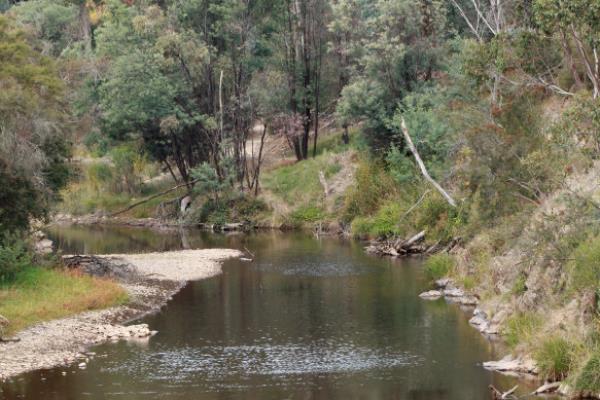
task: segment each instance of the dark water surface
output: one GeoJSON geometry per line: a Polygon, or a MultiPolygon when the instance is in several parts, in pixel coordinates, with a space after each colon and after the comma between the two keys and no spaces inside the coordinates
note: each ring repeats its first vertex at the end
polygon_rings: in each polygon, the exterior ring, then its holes
{"type": "Polygon", "coordinates": [[[506,390],[514,384],[512,380],[485,371],[480,365],[481,361],[497,358],[493,346],[468,325],[466,313],[442,300],[432,302],[420,300],[417,295],[426,288],[420,261],[380,259],[366,255],[358,243],[329,238],[318,239],[302,234],[274,232],[232,236],[210,235],[195,231],[158,232],[145,229],[88,227],[53,228],[50,235],[66,253],[117,253],[217,247],[248,248],[255,256],[255,262],[230,261],[225,264],[223,275],[189,284],[159,313],[142,320],[160,332],[147,342],[106,344],[92,350],[98,354],[84,371],[72,366],[27,374],[3,385],[0,398],[45,400],[96,399],[304,399],[403,399],[451,400],[490,399],[487,386],[491,383],[506,390]]]}

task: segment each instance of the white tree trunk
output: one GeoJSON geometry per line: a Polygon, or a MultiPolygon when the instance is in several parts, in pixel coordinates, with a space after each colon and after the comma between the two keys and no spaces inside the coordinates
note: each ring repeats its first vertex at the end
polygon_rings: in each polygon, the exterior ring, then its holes
{"type": "Polygon", "coordinates": [[[435,188],[446,200],[452,207],[456,207],[456,203],[452,197],[430,176],[417,150],[412,141],[405,123],[404,117],[401,120],[401,129],[403,133],[405,139],[409,148],[413,154],[422,174],[426,180],[430,182],[435,188]]]}

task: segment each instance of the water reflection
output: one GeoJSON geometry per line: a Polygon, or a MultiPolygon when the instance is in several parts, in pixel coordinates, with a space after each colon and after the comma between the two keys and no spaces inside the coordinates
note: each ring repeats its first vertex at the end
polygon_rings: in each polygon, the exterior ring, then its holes
{"type": "Polygon", "coordinates": [[[332,239],[317,240],[306,235],[275,232],[246,235],[208,235],[202,232],[177,230],[158,232],[140,229],[75,227],[55,230],[51,234],[65,251],[102,253],[224,246],[250,250],[255,256],[253,264],[234,260],[226,264],[223,275],[187,285],[161,312],[145,319],[159,333],[144,346],[128,343],[101,345],[95,351],[99,354],[86,370],[60,369],[29,374],[3,386],[5,399],[202,399],[391,399],[464,400],[489,398],[487,386],[491,383],[506,389],[514,383],[509,379],[493,375],[479,367],[480,362],[494,358],[493,347],[468,325],[464,313],[455,306],[448,306],[443,300],[427,303],[416,296],[426,287],[418,260],[393,261],[366,256],[359,244],[332,239]]]}

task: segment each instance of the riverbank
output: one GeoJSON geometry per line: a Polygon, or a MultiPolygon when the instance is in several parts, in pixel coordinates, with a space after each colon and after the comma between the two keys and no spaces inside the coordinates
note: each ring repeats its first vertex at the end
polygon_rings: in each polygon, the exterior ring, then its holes
{"type": "Polygon", "coordinates": [[[16,342],[0,343],[0,381],[33,370],[43,369],[80,362],[80,367],[85,368],[85,361],[92,355],[86,351],[92,346],[111,340],[131,339],[136,340],[146,340],[154,334],[145,324],[125,326],[128,322],[157,311],[190,280],[205,279],[221,273],[221,262],[229,258],[238,257],[243,254],[237,250],[221,249],[209,249],[130,255],[105,255],[75,259],[66,255],[67,264],[88,274],[113,278],[125,289],[129,297],[128,304],[99,311],[93,311],[36,325],[16,334],[16,342]]]}

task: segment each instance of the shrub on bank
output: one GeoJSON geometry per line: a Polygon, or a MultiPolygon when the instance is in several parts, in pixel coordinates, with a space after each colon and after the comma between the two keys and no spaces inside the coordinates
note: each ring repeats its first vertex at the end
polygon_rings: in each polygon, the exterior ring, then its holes
{"type": "Polygon", "coordinates": [[[447,254],[439,254],[429,257],[425,262],[424,271],[427,278],[432,281],[443,278],[449,274],[454,270],[455,265],[455,259],[451,255],[447,254]]]}
{"type": "Polygon", "coordinates": [[[19,274],[32,265],[32,257],[26,243],[20,239],[5,237],[0,242],[0,287],[15,281],[19,274]]]}
{"type": "Polygon", "coordinates": [[[529,341],[537,330],[541,326],[542,322],[539,316],[531,313],[520,313],[512,316],[506,321],[506,325],[503,333],[505,337],[506,341],[509,346],[514,347],[520,343],[529,341]]]}
{"type": "Polygon", "coordinates": [[[570,275],[569,282],[570,288],[575,291],[598,288],[600,284],[600,236],[596,236],[578,245],[572,255],[571,260],[568,265],[568,270],[570,275]]]}
{"type": "Polygon", "coordinates": [[[554,381],[561,381],[568,375],[572,368],[575,356],[575,350],[572,343],[563,338],[549,338],[541,343],[534,353],[534,358],[542,376],[547,379],[554,381]]]}
{"type": "Polygon", "coordinates": [[[370,236],[368,237],[381,238],[396,235],[400,235],[404,233],[400,228],[399,223],[403,213],[403,209],[399,203],[395,201],[389,201],[379,208],[373,217],[356,217],[352,223],[352,231],[355,236],[359,237],[370,236]]]}
{"type": "Polygon", "coordinates": [[[593,393],[600,393],[600,352],[597,350],[592,353],[584,364],[579,373],[575,379],[575,389],[582,391],[589,391],[593,393]]]}

